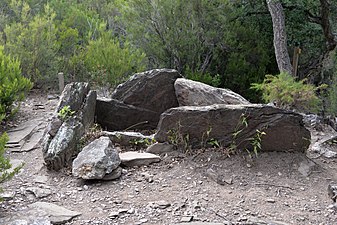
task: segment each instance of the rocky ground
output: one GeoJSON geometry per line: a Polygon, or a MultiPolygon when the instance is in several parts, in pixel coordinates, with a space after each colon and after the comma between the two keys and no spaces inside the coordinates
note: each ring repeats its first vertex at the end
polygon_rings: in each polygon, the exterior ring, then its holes
{"type": "MultiPolygon", "coordinates": [[[[64,170],[60,172],[52,172],[47,170],[44,165],[41,149],[37,148],[27,152],[9,152],[10,159],[19,161],[23,160],[25,164],[21,172],[10,181],[3,184],[6,200],[0,204],[0,224],[9,224],[14,220],[29,216],[29,205],[36,202],[48,202],[82,213],[65,224],[179,224],[183,222],[190,224],[324,224],[337,224],[337,206],[328,194],[328,184],[337,184],[337,157],[325,157],[318,152],[310,151],[306,154],[273,152],[269,153],[260,153],[256,159],[250,160],[245,152],[227,157],[224,149],[207,149],[195,151],[188,154],[176,152],[162,155],[162,161],[148,166],[133,168],[124,167],[122,177],[113,181],[97,181],[85,182],[71,176],[71,170],[64,170]]],[[[52,114],[58,101],[51,96],[33,91],[22,105],[17,117],[5,128],[8,130],[25,121],[36,119],[45,123],[52,114]]],[[[329,127],[323,126],[321,131],[313,130],[312,135],[313,143],[336,134],[329,127]]],[[[336,150],[332,142],[331,149],[336,150]]]]}

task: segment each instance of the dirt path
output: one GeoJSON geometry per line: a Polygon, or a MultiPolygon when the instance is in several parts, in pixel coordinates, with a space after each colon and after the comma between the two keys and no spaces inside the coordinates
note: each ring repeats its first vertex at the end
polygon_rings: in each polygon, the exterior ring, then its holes
{"type": "MultiPolygon", "coordinates": [[[[29,152],[17,153],[10,153],[11,158],[25,161],[25,165],[22,171],[10,181],[2,185],[7,193],[15,193],[14,197],[0,204],[0,225],[4,218],[14,217],[26,209],[28,205],[37,201],[49,202],[83,213],[66,224],[175,224],[184,221],[221,223],[230,224],[337,224],[337,211],[328,195],[327,188],[329,183],[337,183],[337,160],[320,157],[316,159],[309,159],[305,155],[296,153],[260,153],[258,158],[253,161],[248,161],[242,158],[247,154],[242,153],[226,158],[221,150],[209,149],[193,153],[192,155],[174,154],[163,155],[160,163],[138,168],[124,168],[122,177],[114,181],[100,181],[86,182],[73,178],[69,171],[55,172],[48,171],[43,165],[42,150],[38,148],[29,152]],[[40,188],[40,196],[47,196],[39,198],[31,191],[33,186],[40,188]]],[[[48,119],[55,108],[58,100],[49,100],[43,95],[33,94],[24,103],[18,115],[21,121],[36,118],[48,119]],[[33,109],[39,104],[40,108],[33,109]]]]}

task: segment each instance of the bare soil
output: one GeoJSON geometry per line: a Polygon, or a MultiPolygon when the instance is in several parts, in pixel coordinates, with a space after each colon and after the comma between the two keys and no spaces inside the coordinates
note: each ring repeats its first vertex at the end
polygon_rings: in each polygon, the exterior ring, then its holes
{"type": "MultiPolygon", "coordinates": [[[[222,149],[200,149],[188,154],[176,152],[162,155],[162,162],[148,166],[133,168],[124,168],[122,177],[113,181],[83,181],[72,177],[70,171],[66,170],[58,172],[48,171],[44,165],[41,148],[24,153],[10,153],[10,158],[25,160],[25,165],[21,172],[8,182],[2,185],[6,192],[15,192],[15,198],[0,203],[0,217],[9,217],[25,209],[28,205],[37,201],[44,201],[53,203],[83,213],[66,224],[171,224],[180,223],[183,219],[204,222],[216,222],[228,224],[337,224],[337,214],[327,190],[328,184],[337,183],[337,159],[329,159],[312,154],[273,152],[261,152],[254,160],[249,160],[245,152],[238,153],[227,158],[222,149]],[[39,176],[48,176],[44,188],[50,188],[53,194],[40,199],[25,190],[28,188],[41,185],[33,181],[39,176]],[[301,174],[298,168],[309,165],[308,175],[301,174]]],[[[48,100],[46,94],[32,92],[22,105],[19,112],[11,125],[35,118],[42,117],[47,120],[52,115],[58,100],[48,100]]],[[[313,142],[325,135],[330,135],[331,129],[325,128],[329,131],[312,131],[313,142]]]]}

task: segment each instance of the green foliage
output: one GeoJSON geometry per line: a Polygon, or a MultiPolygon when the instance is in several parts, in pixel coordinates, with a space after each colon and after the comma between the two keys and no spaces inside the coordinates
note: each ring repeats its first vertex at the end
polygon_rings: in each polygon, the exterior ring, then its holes
{"type": "Polygon", "coordinates": [[[20,62],[16,59],[14,59],[9,56],[5,55],[3,46],[0,46],[0,122],[15,113],[16,109],[13,104],[17,101],[23,100],[26,93],[32,88],[32,84],[29,79],[25,78],[21,75],[20,62]]]}
{"type": "Polygon", "coordinates": [[[145,148],[155,143],[157,141],[153,138],[151,139],[145,138],[135,138],[137,139],[133,139],[129,142],[132,146],[139,147],[145,147],[145,148]]]}
{"type": "Polygon", "coordinates": [[[207,72],[203,74],[204,73],[198,72],[193,72],[189,70],[188,69],[185,73],[186,78],[196,81],[204,83],[212,86],[217,87],[219,86],[221,81],[220,80],[220,75],[218,74],[214,76],[207,72]]]}
{"type": "Polygon", "coordinates": [[[93,81],[100,85],[106,85],[108,84],[113,87],[122,82],[126,80],[133,72],[141,71],[145,69],[145,55],[140,51],[136,49],[133,49],[129,42],[120,43],[116,38],[112,38],[110,34],[106,32],[102,32],[100,37],[96,40],[89,41],[85,58],[85,63],[93,81]]]}
{"type": "Polygon", "coordinates": [[[255,157],[258,157],[258,150],[259,152],[262,148],[261,145],[262,137],[267,134],[266,133],[257,129],[253,137],[248,139],[250,141],[251,149],[247,148],[246,149],[247,153],[248,152],[250,158],[252,158],[252,152],[254,153],[255,157]]]}
{"type": "MultiPolygon", "coordinates": [[[[32,20],[26,22],[24,18],[28,17],[21,13],[22,19],[21,17],[22,22],[14,23],[7,25],[3,32],[6,34],[6,41],[5,48],[6,52],[16,57],[20,60],[21,64],[22,73],[33,81],[42,84],[46,82],[56,81],[56,75],[58,70],[58,66],[56,54],[59,48],[57,41],[56,43],[57,29],[54,22],[55,16],[55,12],[51,9],[49,5],[45,5],[44,13],[40,15],[36,15],[32,20]]],[[[28,15],[30,10],[28,5],[26,5],[27,9],[28,15]]]]}
{"type": "Polygon", "coordinates": [[[173,145],[177,148],[184,151],[186,154],[190,152],[192,147],[190,144],[189,134],[184,134],[181,132],[181,128],[182,126],[179,120],[175,129],[172,129],[167,132],[169,141],[169,143],[173,145]]]}
{"type": "MultiPolygon", "coordinates": [[[[2,133],[4,134],[0,135],[0,184],[10,179],[16,174],[20,171],[19,170],[23,167],[23,164],[15,168],[10,171],[10,170],[12,166],[10,163],[10,159],[5,156],[5,146],[8,140],[8,136],[6,133],[2,133]]],[[[2,192],[3,191],[1,187],[0,188],[0,192],[2,192]]],[[[2,200],[1,198],[0,201],[2,200]]]]}
{"type": "Polygon", "coordinates": [[[63,107],[58,113],[58,117],[63,121],[67,120],[68,119],[73,115],[75,114],[75,111],[71,110],[69,105],[67,105],[63,107]]]}
{"type": "Polygon", "coordinates": [[[229,147],[229,152],[227,153],[228,155],[232,154],[236,152],[240,149],[242,145],[247,145],[244,149],[248,154],[250,158],[252,158],[254,153],[255,157],[258,157],[258,153],[262,148],[261,144],[262,140],[262,137],[267,134],[266,133],[257,129],[256,130],[253,136],[253,137],[245,139],[240,139],[240,135],[248,126],[248,121],[247,117],[244,113],[240,115],[239,120],[236,126],[232,135],[232,141],[229,147]],[[240,140],[239,142],[237,141],[240,140]],[[247,144],[248,141],[248,146],[247,144]]]}
{"type": "MultiPolygon", "coordinates": [[[[257,83],[253,83],[251,88],[262,92],[263,98],[266,102],[274,102],[277,107],[288,109],[295,109],[301,111],[309,111],[316,112],[320,109],[321,101],[317,96],[316,92],[318,88],[310,84],[305,84],[306,80],[296,81],[294,77],[286,73],[282,73],[277,76],[267,75],[263,82],[259,84],[257,83]]],[[[324,88],[324,86],[320,86],[319,88],[324,88]]]]}

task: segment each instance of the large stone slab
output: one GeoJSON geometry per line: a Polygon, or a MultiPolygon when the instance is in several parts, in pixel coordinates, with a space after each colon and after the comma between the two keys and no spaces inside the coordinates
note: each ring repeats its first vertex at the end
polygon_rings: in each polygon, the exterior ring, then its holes
{"type": "Polygon", "coordinates": [[[98,124],[100,124],[103,129],[113,131],[117,130],[134,129],[152,129],[156,128],[159,120],[160,114],[154,111],[143,108],[133,106],[114,99],[97,99],[96,106],[96,120],[98,124]]]}
{"type": "Polygon", "coordinates": [[[101,137],[95,140],[84,147],[82,151],[78,154],[77,158],[73,161],[72,172],[75,177],[79,177],[83,179],[102,179],[105,175],[110,173],[114,170],[117,169],[121,162],[119,157],[118,152],[113,146],[111,140],[107,137],[101,137]]]}
{"type": "Polygon", "coordinates": [[[175,94],[174,83],[176,79],[182,77],[176,70],[168,69],[156,69],[133,75],[130,79],[116,88],[111,97],[127,104],[146,109],[156,112],[160,114],[166,110],[173,107],[177,107],[178,103],[175,94]]]}
{"type": "Polygon", "coordinates": [[[157,132],[154,138],[159,142],[173,142],[179,140],[187,140],[187,144],[193,147],[199,147],[204,144],[207,140],[213,139],[219,142],[223,146],[228,146],[232,144],[234,139],[236,145],[240,148],[250,147],[251,140],[257,134],[257,130],[266,133],[262,138],[262,150],[267,151],[273,151],[304,152],[308,147],[310,143],[310,132],[304,127],[301,115],[296,113],[265,105],[252,104],[248,105],[228,105],[196,106],[188,106],[169,109],[161,115],[161,119],[158,125],[157,132]],[[245,120],[248,123],[246,128],[245,120]]]}
{"type": "Polygon", "coordinates": [[[249,104],[249,101],[248,101],[240,95],[228,89],[216,88],[203,83],[187,79],[182,78],[178,78],[174,84],[176,96],[180,106],[204,106],[216,104],[249,104]]]}
{"type": "Polygon", "coordinates": [[[73,218],[82,214],[80,212],[72,211],[63,207],[51,203],[45,202],[36,202],[28,206],[31,208],[41,210],[45,212],[48,216],[52,224],[61,224],[65,223],[69,221],[73,218]]]}

